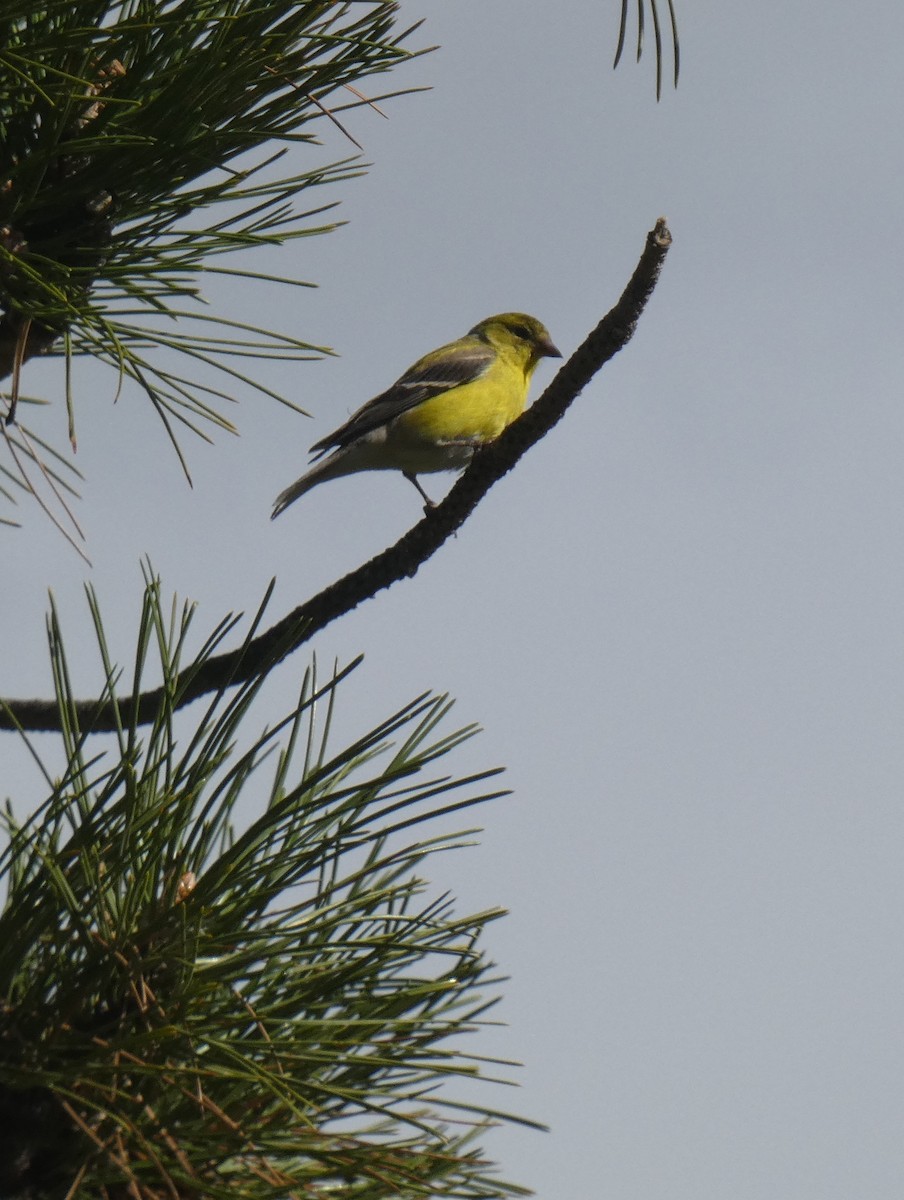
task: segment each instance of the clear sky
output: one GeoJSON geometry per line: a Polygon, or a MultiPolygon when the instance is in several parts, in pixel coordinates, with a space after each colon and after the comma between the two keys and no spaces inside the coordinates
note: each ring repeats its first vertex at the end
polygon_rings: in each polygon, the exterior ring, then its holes
{"type": "MultiPolygon", "coordinates": [[[[279,255],[320,290],[224,289],[219,305],[336,348],[342,356],[316,364],[260,368],[313,414],[311,421],[249,394],[237,394],[241,438],[187,444],[195,487],[187,489],[159,424],[134,392],[117,401],[113,373],[82,363],[75,378],[85,499],[77,506],[94,567],[88,572],[35,508],[22,509],[23,532],[4,532],[3,693],[49,694],[43,620],[48,585],[61,606],[81,692],[98,682],[82,583],[97,586],[119,654],[128,661],[145,553],[171,589],[199,601],[199,629],[231,610],[254,609],[273,574],[279,614],[388,544],[421,515],[413,489],[394,474],[363,476],[320,487],[271,525],[270,502],[304,468],[307,448],[424,352],[500,309],[538,315],[567,355],[617,298],[658,215],[666,215],[676,242],[634,341],[589,387],[564,422],[495,488],[457,538],[419,572],[318,637],[318,661],[367,657],[344,693],[341,728],[352,733],[428,687],[453,694],[461,724],[478,720],[486,731],[456,758],[460,771],[505,764],[514,796],[484,809],[481,845],[433,865],[437,886],[453,889],[464,912],[502,903],[512,915],[489,930],[488,950],[512,980],[481,1050],[521,1060],[520,1090],[496,1101],[551,1125],[551,1134],[500,1130],[486,1145],[505,1173],[550,1198],[610,1195],[621,1200],[900,1200],[904,1178],[904,976],[902,870],[904,751],[904,377],[901,213],[904,8],[890,0],[802,5],[676,0],[682,40],[682,83],[655,104],[652,58],[611,71],[619,5],[591,0],[425,0],[402,7],[428,19],[421,40],[443,47],[393,78],[433,90],[348,119],[373,169],[333,192],[349,225],[329,237],[299,241],[279,255]]],[[[283,667],[267,701],[274,716],[290,704],[306,655],[283,667]]],[[[59,366],[29,365],[25,387],[60,396],[59,366]]],[[[324,145],[322,162],[349,154],[349,145],[324,124],[324,145]]],[[[65,415],[59,404],[40,418],[65,443],[65,415]]]]}

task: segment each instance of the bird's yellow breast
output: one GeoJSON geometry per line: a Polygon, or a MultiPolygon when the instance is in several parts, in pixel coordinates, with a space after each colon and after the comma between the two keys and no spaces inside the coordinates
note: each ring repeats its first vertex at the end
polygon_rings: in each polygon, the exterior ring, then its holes
{"type": "Polygon", "coordinates": [[[526,402],[531,372],[525,370],[523,365],[501,354],[484,375],[476,380],[460,385],[432,398],[401,414],[391,424],[389,440],[439,445],[453,443],[479,444],[493,440],[523,412],[526,402]]]}

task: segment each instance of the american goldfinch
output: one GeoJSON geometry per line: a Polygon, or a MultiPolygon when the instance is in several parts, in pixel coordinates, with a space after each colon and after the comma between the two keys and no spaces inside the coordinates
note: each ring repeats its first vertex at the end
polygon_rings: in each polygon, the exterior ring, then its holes
{"type": "Polygon", "coordinates": [[[417,481],[417,474],[465,468],[477,447],[494,440],[524,409],[531,377],[541,357],[562,357],[542,322],[522,313],[505,313],[482,320],[465,336],[424,356],[405,372],[396,383],[355,412],[344,425],[312,446],[316,464],[277,497],[272,514],[274,518],[311,488],[330,479],[365,470],[398,469],[416,487],[428,505],[432,503],[417,481]]]}

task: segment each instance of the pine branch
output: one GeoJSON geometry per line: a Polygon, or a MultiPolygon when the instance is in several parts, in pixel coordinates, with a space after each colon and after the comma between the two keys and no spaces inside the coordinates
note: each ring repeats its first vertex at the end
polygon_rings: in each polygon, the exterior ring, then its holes
{"type": "MultiPolygon", "coordinates": [[[[221,349],[208,356],[211,316],[202,310],[202,278],[216,256],[267,247],[336,228],[321,219],[332,203],[301,209],[297,199],[309,188],[335,184],[362,174],[363,164],[348,158],[286,174],[278,169],[289,145],[309,153],[318,147],[314,123],[344,130],[334,112],[385,98],[363,97],[357,85],[416,56],[402,45],[417,27],[398,30],[398,0],[362,4],[315,0],[82,0],[15,3],[0,0],[0,377],[13,376],[5,422],[15,422],[21,369],[30,358],[61,346],[68,363],[82,353],[97,357],[143,389],[164,422],[232,424],[199,396],[204,390],[191,378],[179,382],[166,357],[174,352],[230,373],[221,349]]],[[[244,354],[295,360],[320,356],[329,350],[248,324],[244,354]]],[[[249,373],[241,381],[271,396],[249,373]]],[[[243,279],[270,279],[266,273],[246,270],[243,279]]],[[[224,341],[232,332],[230,321],[221,320],[224,341]]],[[[289,286],[311,286],[303,279],[288,278],[289,286]]],[[[74,441],[74,415],[69,405],[70,438],[74,441]]]]}
{"type": "MultiPolygon", "coordinates": [[[[627,344],[655,287],[672,238],[663,218],[648,235],[645,249],[623,295],[561,369],[543,395],[491,445],[481,451],[445,499],[393,546],[331,585],[240,648],[211,656],[178,682],[175,692],[157,688],[116,705],[74,700],[72,718],[85,733],[114,729],[122,711],[138,722],[153,722],[166,706],[181,706],[208,693],[251,680],[297,649],[334,620],[393,583],[410,576],[458,530],[490,487],[512,469],[521,456],[559,421],[572,402],[602,366],[627,344]]],[[[0,714],[0,728],[57,729],[59,718],[56,704],[47,701],[7,700],[0,714]]]]}
{"type": "MultiPolygon", "coordinates": [[[[37,746],[24,739],[47,786],[46,801],[24,821],[7,804],[0,874],[6,897],[0,917],[0,1189],[6,1200],[50,1200],[70,1195],[146,1200],[221,1197],[227,1200],[275,1200],[328,1194],[340,1200],[395,1200],[402,1195],[499,1198],[521,1192],[500,1180],[471,1142],[497,1120],[518,1120],[474,1102],[460,1089],[507,1065],[465,1054],[462,1037],[485,1026],[498,978],[480,946],[483,931],[501,910],[460,917],[447,896],[431,898],[419,871],[428,856],[467,844],[474,831],[438,832],[430,823],[504,794],[490,784],[497,771],[452,778],[438,766],[475,728],[444,731],[450,701],[422,695],[338,751],[328,743],[337,691],[356,663],[319,685],[313,669],[305,673],[298,704],[276,727],[248,738],[247,727],[264,677],[251,680],[175,727],[175,705],[165,705],[144,731],[120,709],[113,746],[89,756],[78,725],[57,613],[48,625],[65,767],[44,766],[37,746]],[[238,828],[233,815],[251,804],[255,815],[238,828]]],[[[155,647],[168,694],[174,695],[193,610],[164,611],[158,582],[148,573],[132,685],[137,693],[155,647]]],[[[89,594],[110,704],[118,682],[96,600],[89,594]]],[[[201,652],[207,656],[234,627],[227,619],[201,652]]]]}

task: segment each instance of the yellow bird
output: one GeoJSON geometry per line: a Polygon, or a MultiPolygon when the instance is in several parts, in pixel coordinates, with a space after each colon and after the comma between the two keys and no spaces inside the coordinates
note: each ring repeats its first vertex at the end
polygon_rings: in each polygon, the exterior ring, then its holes
{"type": "Polygon", "coordinates": [[[465,468],[478,447],[495,439],[524,409],[532,375],[541,357],[562,357],[542,322],[523,313],[505,313],[482,320],[465,336],[426,355],[406,371],[396,383],[355,412],[344,425],[312,446],[314,465],[275,500],[273,518],[311,488],[330,479],[365,470],[395,469],[402,472],[429,505],[433,504],[416,479],[419,474],[465,468]]]}

